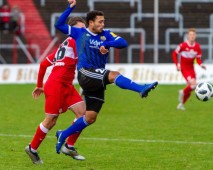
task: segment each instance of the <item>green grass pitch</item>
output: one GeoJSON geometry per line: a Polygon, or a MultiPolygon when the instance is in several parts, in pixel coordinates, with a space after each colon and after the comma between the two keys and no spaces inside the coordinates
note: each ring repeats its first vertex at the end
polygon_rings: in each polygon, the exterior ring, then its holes
{"type": "Polygon", "coordinates": [[[56,140],[55,135],[56,130],[65,128],[70,125],[75,116],[69,111],[61,115],[56,125],[50,132],[39,148],[39,154],[45,164],[41,165],[34,165],[24,151],[25,146],[30,142],[38,124],[43,120],[44,116],[43,110],[44,106],[44,95],[38,100],[32,99],[31,93],[36,85],[29,84],[27,85],[0,85],[0,170],[31,170],[35,169],[56,170],[66,169],[77,170],[178,170],[213,170],[213,101],[203,102],[197,100],[193,92],[192,95],[185,107],[185,111],[176,110],[178,90],[184,87],[183,85],[159,85],[155,90],[150,93],[148,98],[142,100],[137,93],[120,89],[113,85],[107,87],[105,103],[97,119],[96,123],[87,128],[81,135],[76,145],[79,153],[86,157],[86,161],[76,161],[62,154],[56,154],[55,149],[56,140]]]}

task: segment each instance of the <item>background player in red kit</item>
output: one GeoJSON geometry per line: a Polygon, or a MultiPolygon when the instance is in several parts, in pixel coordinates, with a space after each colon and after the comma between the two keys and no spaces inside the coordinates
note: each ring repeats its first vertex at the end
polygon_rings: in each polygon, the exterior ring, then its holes
{"type": "MultiPolygon", "coordinates": [[[[82,117],[86,111],[86,107],[84,102],[74,87],[72,83],[75,75],[76,64],[78,60],[76,48],[75,40],[69,37],[62,43],[56,51],[48,56],[40,65],[37,82],[37,86],[34,90],[32,94],[33,98],[37,99],[44,91],[45,97],[45,111],[46,115],[44,120],[40,124],[37,128],[36,132],[31,142],[25,149],[26,153],[28,154],[34,164],[42,164],[43,162],[38,155],[37,150],[39,146],[45,137],[48,132],[56,123],[59,114],[66,112],[68,109],[74,112],[77,118],[82,117]],[[43,80],[47,67],[51,66],[53,64],[53,69],[45,84],[44,89],[43,88],[43,80]]],[[[84,160],[85,158],[77,153],[74,147],[74,144],[78,137],[80,133],[74,134],[69,137],[66,144],[62,150],[63,153],[72,157],[78,160],[84,160]]],[[[78,17],[74,17],[69,20],[69,25],[77,27],[85,27],[85,22],[82,18],[78,17]]]]}
{"type": "Polygon", "coordinates": [[[192,90],[194,90],[196,86],[196,74],[194,68],[194,60],[195,58],[197,62],[203,69],[207,69],[206,68],[202,63],[201,56],[202,56],[202,52],[200,46],[201,45],[197,42],[196,41],[196,29],[194,28],[189,28],[188,31],[187,40],[184,42],[183,42],[174,50],[172,55],[174,63],[176,64],[177,70],[177,71],[181,71],[181,72],[187,83],[186,87],[183,89],[179,91],[179,103],[177,107],[177,109],[184,110],[186,110],[185,109],[184,105],[190,96],[192,90]],[[178,57],[180,56],[180,61],[178,61],[178,57]]]}

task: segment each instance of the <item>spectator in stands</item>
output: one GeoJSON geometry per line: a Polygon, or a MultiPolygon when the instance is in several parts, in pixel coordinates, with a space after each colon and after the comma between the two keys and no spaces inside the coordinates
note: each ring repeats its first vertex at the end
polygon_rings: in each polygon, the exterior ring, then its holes
{"type": "Polygon", "coordinates": [[[1,9],[0,10],[0,17],[1,15],[0,21],[1,19],[0,26],[0,30],[8,31],[10,28],[10,20],[11,10],[9,6],[7,5],[3,5],[1,9]]]}
{"type": "Polygon", "coordinates": [[[20,13],[21,13],[19,8],[16,4],[15,6],[13,6],[11,13],[11,30],[15,33],[19,35],[20,33],[20,24],[19,26],[20,13]]]}

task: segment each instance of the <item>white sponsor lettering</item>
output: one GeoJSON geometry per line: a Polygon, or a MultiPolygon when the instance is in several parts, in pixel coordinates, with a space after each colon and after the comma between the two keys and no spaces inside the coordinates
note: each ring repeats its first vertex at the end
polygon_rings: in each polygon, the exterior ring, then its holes
{"type": "Polygon", "coordinates": [[[66,64],[63,62],[57,62],[53,65],[56,66],[64,66],[66,64]]]}
{"type": "Polygon", "coordinates": [[[101,41],[99,41],[92,39],[90,39],[90,45],[99,46],[101,46],[99,45],[103,42],[101,41]]]}
{"type": "MultiPolygon", "coordinates": [[[[106,69],[115,71],[119,71],[124,76],[129,78],[133,81],[139,83],[150,83],[154,81],[158,81],[160,85],[161,84],[185,84],[185,81],[182,76],[180,72],[177,72],[174,64],[119,64],[107,64],[106,69]]],[[[37,76],[39,68],[39,64],[13,64],[9,65],[3,63],[0,68],[0,84],[11,83],[17,83],[21,84],[28,83],[36,83],[37,79],[37,76]]],[[[208,70],[208,72],[202,69],[197,65],[195,65],[195,69],[197,74],[197,82],[207,81],[213,84],[213,64],[205,64],[208,70]]],[[[49,67],[46,72],[44,79],[44,83],[51,72],[52,67],[49,67]]],[[[73,83],[77,83],[77,78],[75,78],[73,83]]],[[[63,62],[58,65],[63,65],[63,62]]]]}

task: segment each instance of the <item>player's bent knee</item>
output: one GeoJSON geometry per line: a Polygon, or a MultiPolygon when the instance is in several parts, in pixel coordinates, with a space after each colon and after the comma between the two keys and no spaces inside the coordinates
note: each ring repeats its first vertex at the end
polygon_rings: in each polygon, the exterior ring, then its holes
{"type": "Polygon", "coordinates": [[[115,79],[118,75],[119,75],[121,74],[117,71],[110,71],[108,79],[109,79],[109,82],[113,83],[115,79]]]}
{"type": "Polygon", "coordinates": [[[86,117],[86,121],[88,124],[92,124],[95,123],[96,119],[96,117],[86,117]]]}
{"type": "Polygon", "coordinates": [[[93,124],[96,120],[98,113],[94,111],[87,111],[85,115],[85,119],[88,124],[93,124]]]}
{"type": "Polygon", "coordinates": [[[90,123],[90,125],[94,123],[95,123],[96,119],[90,119],[86,120],[89,125],[90,123]]]}

